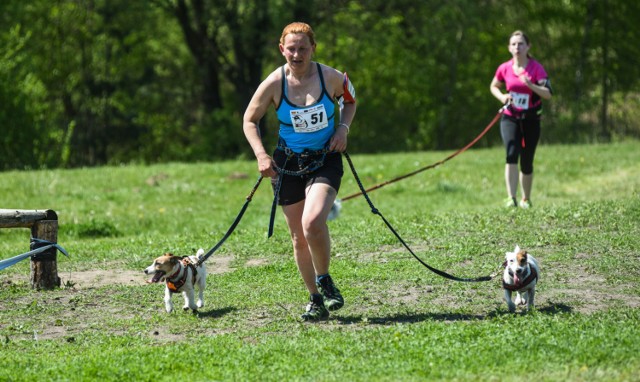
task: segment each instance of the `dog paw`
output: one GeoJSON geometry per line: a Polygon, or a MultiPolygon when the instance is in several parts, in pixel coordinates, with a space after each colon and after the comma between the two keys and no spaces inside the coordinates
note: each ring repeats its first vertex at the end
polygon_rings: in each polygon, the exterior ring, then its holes
{"type": "Polygon", "coordinates": [[[197,308],[202,308],[204,306],[204,302],[200,300],[198,300],[196,304],[197,308]]]}

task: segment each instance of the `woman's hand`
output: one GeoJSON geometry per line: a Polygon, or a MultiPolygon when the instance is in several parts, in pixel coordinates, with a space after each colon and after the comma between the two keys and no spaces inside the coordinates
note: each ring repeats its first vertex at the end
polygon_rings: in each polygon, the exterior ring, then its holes
{"type": "Polygon", "coordinates": [[[272,177],[276,176],[275,166],[273,161],[271,157],[265,153],[261,153],[263,154],[257,155],[258,169],[260,173],[263,177],[272,177]]]}
{"type": "Polygon", "coordinates": [[[349,131],[347,126],[343,124],[339,124],[330,141],[329,150],[336,152],[342,152],[346,151],[347,145],[347,140],[348,142],[347,136],[349,131]]]}

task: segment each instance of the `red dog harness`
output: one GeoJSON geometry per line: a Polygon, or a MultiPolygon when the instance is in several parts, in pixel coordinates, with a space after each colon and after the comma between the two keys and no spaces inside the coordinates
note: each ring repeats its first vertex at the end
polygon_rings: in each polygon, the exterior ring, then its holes
{"type": "Polygon", "coordinates": [[[197,270],[195,266],[188,257],[183,257],[180,262],[185,266],[185,270],[183,275],[177,280],[171,280],[180,272],[180,268],[176,273],[166,279],[166,283],[167,287],[171,293],[178,293],[181,288],[183,287],[186,282],[188,272],[187,268],[191,268],[193,272],[193,284],[195,285],[196,280],[197,270]]]}

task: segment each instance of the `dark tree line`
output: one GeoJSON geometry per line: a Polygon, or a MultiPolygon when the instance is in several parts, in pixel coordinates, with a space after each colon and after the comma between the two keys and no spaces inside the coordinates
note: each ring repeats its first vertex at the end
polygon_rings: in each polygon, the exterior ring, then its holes
{"type": "MultiPolygon", "coordinates": [[[[294,20],[310,22],[318,37],[317,60],[348,72],[357,87],[359,107],[350,142],[350,152],[369,152],[453,149],[465,144],[483,128],[500,107],[487,89],[497,65],[509,58],[506,47],[509,34],[517,28],[526,31],[532,40],[532,54],[545,65],[554,85],[554,99],[546,104],[543,141],[560,143],[600,141],[640,136],[640,106],[639,29],[635,24],[640,15],[640,3],[621,0],[534,1],[502,2],[495,0],[326,0],[307,1],[283,0],[142,0],[7,0],[0,3],[0,40],[4,48],[0,60],[0,169],[81,166],[133,162],[192,161],[242,157],[251,154],[241,132],[241,117],[247,103],[263,77],[284,62],[276,47],[283,26],[294,20]]],[[[274,116],[270,115],[262,123],[264,138],[273,142],[276,137],[274,116]]],[[[488,146],[500,141],[496,131],[478,144],[488,146]]]]}

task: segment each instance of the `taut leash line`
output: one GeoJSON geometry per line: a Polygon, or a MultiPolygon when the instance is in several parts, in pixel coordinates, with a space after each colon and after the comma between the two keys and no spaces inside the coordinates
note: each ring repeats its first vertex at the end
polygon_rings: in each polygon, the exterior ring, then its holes
{"type": "Polygon", "coordinates": [[[373,204],[370,199],[360,180],[350,157],[347,152],[343,152],[343,154],[347,160],[356,181],[361,191],[361,193],[365,198],[370,207],[373,214],[380,216],[383,221],[390,230],[409,252],[410,254],[424,266],[440,276],[451,280],[463,282],[478,282],[489,281],[493,278],[490,276],[486,276],[475,278],[462,278],[451,275],[443,271],[430,266],[417,256],[392,226],[373,204]]]}
{"type": "Polygon", "coordinates": [[[481,133],[469,143],[465,146],[444,159],[427,166],[418,169],[409,173],[375,185],[363,191],[362,186],[360,191],[340,199],[342,202],[356,197],[362,195],[366,192],[370,192],[383,187],[387,185],[404,179],[417,174],[426,170],[434,168],[446,162],[467,150],[471,147],[487,133],[499,119],[506,105],[501,108],[493,119],[481,133]]]}
{"type": "Polygon", "coordinates": [[[246,198],[246,200],[235,220],[220,241],[198,260],[196,266],[199,266],[207,260],[228,238],[233,232],[239,223],[259,186],[264,177],[260,176],[254,186],[250,193],[246,198]]]}

